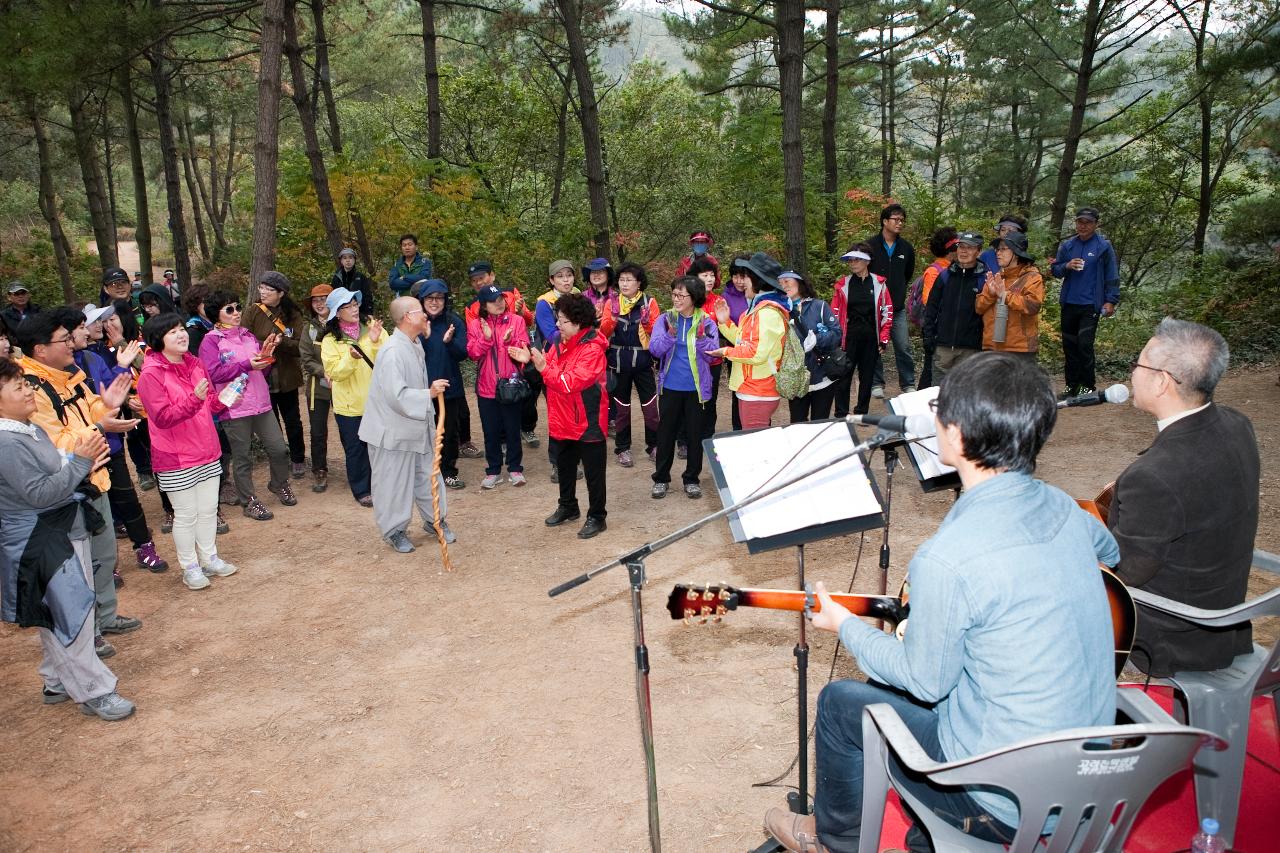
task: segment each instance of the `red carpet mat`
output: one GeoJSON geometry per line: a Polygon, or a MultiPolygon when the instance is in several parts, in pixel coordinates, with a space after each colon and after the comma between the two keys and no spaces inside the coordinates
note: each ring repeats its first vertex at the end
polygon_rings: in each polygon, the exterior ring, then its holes
{"type": "MultiPolygon", "coordinates": [[[[1263,697],[1256,700],[1253,706],[1239,817],[1233,850],[1239,853],[1269,853],[1280,850],[1280,738],[1273,699],[1263,697]]],[[[1187,770],[1172,777],[1149,798],[1125,846],[1126,853],[1169,853],[1188,850],[1192,836],[1198,831],[1191,770],[1187,770]]],[[[895,793],[890,792],[879,849],[904,847],[905,833],[909,825],[895,793]]],[[[1171,688],[1152,686],[1148,694],[1168,712],[1172,706],[1171,688]]]]}

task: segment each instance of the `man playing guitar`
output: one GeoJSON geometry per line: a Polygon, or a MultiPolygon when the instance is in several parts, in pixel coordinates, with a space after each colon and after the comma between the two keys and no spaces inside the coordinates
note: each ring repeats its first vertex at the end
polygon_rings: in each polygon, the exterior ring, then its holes
{"type": "MultiPolygon", "coordinates": [[[[857,851],[860,834],[863,774],[862,711],[868,704],[891,704],[927,753],[937,761],[956,760],[1061,729],[1115,724],[1115,698],[1112,625],[1099,562],[1113,566],[1120,555],[1114,537],[1063,492],[1032,477],[1037,456],[1056,420],[1055,398],[1047,376],[1036,365],[1003,353],[982,353],[961,363],[943,379],[935,410],[941,461],[958,469],[964,490],[935,535],[921,546],[909,564],[911,623],[901,641],[852,616],[818,584],[819,608],[812,625],[837,633],[870,681],[833,681],[819,694],[817,718],[815,816],[803,816],[775,807],[766,814],[765,828],[790,851],[857,851]]],[[[915,795],[962,830],[990,842],[1011,842],[1019,819],[1015,801],[994,791],[934,790],[923,783],[907,782],[915,795]]],[[[911,851],[933,849],[917,825],[907,835],[911,851]]]]}

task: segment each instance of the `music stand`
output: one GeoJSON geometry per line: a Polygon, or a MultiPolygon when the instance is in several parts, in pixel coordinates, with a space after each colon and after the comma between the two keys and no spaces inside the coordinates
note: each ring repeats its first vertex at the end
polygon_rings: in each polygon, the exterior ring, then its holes
{"type": "MultiPolygon", "coordinates": [[[[907,444],[907,457],[923,491],[927,493],[944,490],[955,490],[961,487],[959,476],[955,468],[941,463],[938,455],[939,449],[936,436],[909,436],[909,438],[920,439],[907,444]]],[[[893,414],[905,416],[916,415],[934,416],[930,402],[936,399],[939,391],[938,385],[899,395],[887,401],[889,409],[893,414]]]]}
{"type": "MultiPolygon", "coordinates": [[[[823,465],[825,460],[839,460],[821,473],[727,517],[735,542],[745,543],[752,554],[792,546],[797,549],[797,589],[810,592],[805,576],[805,543],[866,531],[883,525],[886,520],[879,490],[863,452],[842,460],[859,442],[853,425],[841,418],[749,431],[718,434],[704,441],[705,454],[723,505],[730,506],[790,474],[823,465]]],[[[798,614],[798,640],[793,652],[797,660],[798,790],[788,793],[788,805],[794,814],[808,814],[808,740],[807,673],[809,652],[805,611],[798,614]]],[[[756,848],[752,853],[769,853],[783,849],[773,839],[756,848]]]]}

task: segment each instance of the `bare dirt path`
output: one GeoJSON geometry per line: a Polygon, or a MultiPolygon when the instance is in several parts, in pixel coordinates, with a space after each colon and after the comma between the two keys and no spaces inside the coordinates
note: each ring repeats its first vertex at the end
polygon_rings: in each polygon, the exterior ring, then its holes
{"type": "MultiPolygon", "coordinates": [[[[136,241],[118,241],[117,246],[118,264],[132,277],[133,273],[139,270],[140,260],[136,241]]],[[[152,277],[154,281],[160,281],[163,276],[163,266],[152,266],[152,277]]],[[[91,240],[87,245],[88,251],[97,253],[96,242],[91,240]]]]}
{"type": "MultiPolygon", "coordinates": [[[[395,556],[378,540],[367,511],[356,505],[343,481],[336,432],[331,431],[332,486],[323,496],[302,488],[297,508],[272,506],[277,520],[262,524],[234,515],[219,550],[242,571],[196,594],[182,587],[176,570],[157,576],[133,568],[128,550],[120,612],[144,619],[143,630],[115,640],[120,653],[110,662],[140,712],[129,722],[109,725],[84,717],[71,705],[41,706],[35,634],[0,626],[0,792],[0,850],[274,850],[635,851],[647,849],[644,775],[634,697],[627,578],[618,570],[554,601],[545,594],[552,585],[717,508],[716,498],[650,500],[647,466],[609,469],[609,531],[588,543],[541,523],[555,503],[544,446],[525,454],[530,485],[480,493],[481,461],[462,460],[467,491],[451,494],[455,574],[442,574],[437,548],[416,532],[417,553],[395,556]]],[[[784,586],[794,579],[791,553],[749,557],[721,522],[651,559],[646,598],[664,848],[673,851],[741,851],[760,843],[760,815],[784,799],[784,789],[750,787],[781,773],[794,756],[794,617],[767,611],[739,612],[721,625],[687,628],[670,621],[661,607],[673,582],[725,580],[738,585],[784,586]]],[[[1040,476],[1078,496],[1092,496],[1148,444],[1155,429],[1149,418],[1125,405],[1066,411],[1042,458],[1040,476]]],[[[913,549],[933,531],[951,503],[948,494],[924,495],[903,471],[895,487],[891,589],[897,588],[913,549]]],[[[1274,369],[1233,371],[1218,397],[1252,417],[1267,461],[1280,449],[1280,388],[1274,369]]],[[[855,591],[874,591],[878,534],[819,543],[808,549],[809,576],[846,588],[861,546],[855,591]]],[[[826,634],[813,641],[811,703],[831,668],[833,644],[826,634]]],[[[1263,519],[1280,513],[1280,476],[1264,463],[1263,519]]],[[[1264,521],[1256,543],[1280,549],[1276,527],[1264,521]]],[[[158,499],[154,491],[143,495],[153,525],[159,521],[158,499]]],[[[853,671],[843,654],[835,667],[838,677],[853,671]]],[[[873,468],[883,486],[883,461],[877,456],[873,468]]]]}

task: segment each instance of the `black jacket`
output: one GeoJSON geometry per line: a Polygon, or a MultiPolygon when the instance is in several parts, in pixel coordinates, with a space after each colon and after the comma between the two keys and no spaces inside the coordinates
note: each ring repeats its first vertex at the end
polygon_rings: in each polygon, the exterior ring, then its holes
{"type": "Polygon", "coordinates": [[[975,266],[967,270],[954,263],[940,274],[932,287],[926,308],[922,332],[925,345],[929,347],[942,346],[981,350],[983,337],[983,318],[975,309],[976,298],[983,289],[989,269],[979,260],[975,266]]]}
{"type": "MultiPolygon", "coordinates": [[[[20,316],[17,309],[11,304],[4,307],[0,312],[0,331],[7,331],[10,335],[16,339],[17,333],[17,329],[24,317],[20,316]]],[[[38,313],[41,309],[32,302],[28,304],[26,316],[38,313]]]]}
{"type": "MultiPolygon", "coordinates": [[[[1117,574],[1126,584],[1197,607],[1222,610],[1245,600],[1259,514],[1260,459],[1255,434],[1248,417],[1232,409],[1212,403],[1208,408],[1171,423],[1118,478],[1107,523],[1121,548],[1117,574]]],[[[1215,670],[1229,665],[1233,657],[1251,651],[1250,623],[1225,628],[1209,629],[1139,607],[1135,648],[1130,660],[1152,676],[1163,677],[1178,671],[1215,670]]]]}
{"type": "Polygon", "coordinates": [[[371,281],[365,274],[355,267],[348,273],[339,266],[331,276],[330,286],[335,289],[342,287],[354,292],[360,292],[362,295],[359,313],[362,319],[371,316],[375,311],[373,288],[371,281]]]}
{"type": "Polygon", "coordinates": [[[900,235],[894,246],[894,253],[892,259],[887,255],[881,234],[877,233],[866,241],[871,247],[869,271],[885,278],[893,308],[895,317],[903,310],[908,286],[913,279],[916,262],[915,250],[912,244],[900,235]]]}

